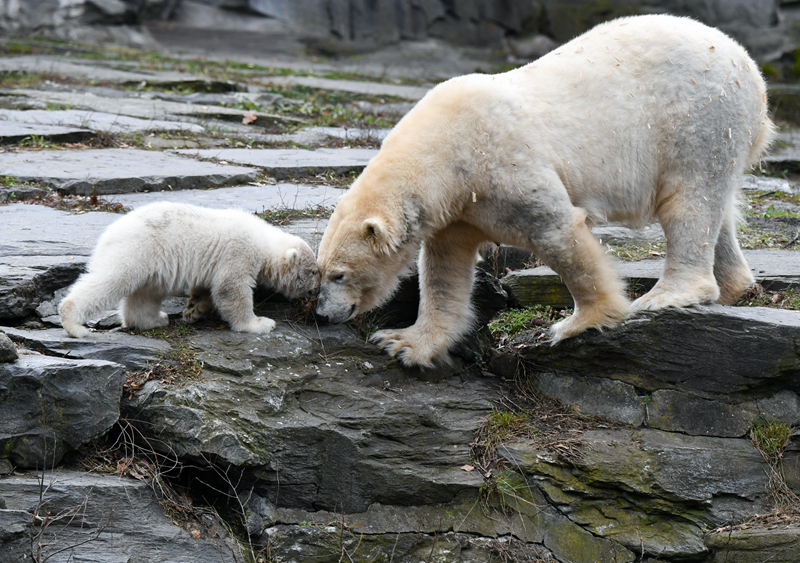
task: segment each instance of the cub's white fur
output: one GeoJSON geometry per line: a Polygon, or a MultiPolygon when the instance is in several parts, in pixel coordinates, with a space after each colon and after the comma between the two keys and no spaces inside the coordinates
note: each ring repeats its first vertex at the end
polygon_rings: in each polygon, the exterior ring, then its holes
{"type": "Polygon", "coordinates": [[[713,301],[732,302],[753,280],[736,240],[736,196],[743,169],[755,162],[774,134],[767,112],[765,85],[757,65],[740,45],[719,31],[687,18],[656,15],[620,19],[602,24],[525,67],[497,75],[470,75],[448,80],[430,91],[386,138],[380,151],[337,205],[321,243],[318,256],[322,277],[317,313],[338,323],[379,304],[391,295],[404,268],[419,253],[421,301],[417,323],[407,329],[375,333],[373,341],[408,365],[428,365],[447,356],[447,348],[469,331],[474,318],[470,304],[475,252],[481,241],[503,242],[531,249],[562,277],[575,299],[575,313],[552,329],[554,343],[591,327],[612,326],[627,316],[630,306],[611,261],[588,228],[591,223],[620,220],[636,226],[657,217],[667,236],[667,255],[663,276],[652,290],[633,304],[636,309],[660,309],[713,301]]]}
{"type": "Polygon", "coordinates": [[[102,234],[88,264],[87,271],[77,281],[59,306],[61,321],[67,333],[75,337],[86,337],[90,331],[83,325],[95,315],[122,302],[121,311],[123,326],[145,329],[168,325],[168,316],[159,309],[164,297],[192,291],[192,302],[184,314],[190,323],[214,305],[222,318],[236,332],[269,333],[276,324],[270,318],[256,316],[253,311],[253,288],[259,284],[269,286],[289,297],[316,295],[319,282],[319,274],[314,254],[306,242],[271,225],[250,213],[237,210],[214,210],[186,204],[154,203],[140,208],[120,218],[102,234]]]}

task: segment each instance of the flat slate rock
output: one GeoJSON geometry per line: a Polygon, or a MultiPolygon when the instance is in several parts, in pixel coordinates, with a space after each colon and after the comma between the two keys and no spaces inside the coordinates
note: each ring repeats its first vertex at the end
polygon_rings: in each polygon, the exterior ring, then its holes
{"type": "Polygon", "coordinates": [[[679,391],[712,400],[720,399],[733,403],[741,402],[744,398],[768,396],[775,390],[800,392],[800,360],[795,343],[800,337],[800,313],[791,310],[757,307],[738,307],[711,305],[634,314],[614,328],[602,331],[589,330],[554,346],[542,341],[529,341],[525,334],[513,340],[520,354],[542,372],[608,377],[628,383],[648,392],[666,389],[679,391]]]}
{"type": "Polygon", "coordinates": [[[31,134],[48,136],[46,132],[52,127],[77,127],[79,132],[87,130],[114,133],[127,133],[145,131],[178,131],[198,133],[204,132],[205,128],[197,124],[180,121],[169,121],[150,119],[145,120],[118,114],[83,110],[16,110],[0,109],[0,138],[7,140],[13,128],[27,126],[36,130],[31,134]]]}
{"type": "Polygon", "coordinates": [[[374,503],[399,504],[448,502],[457,492],[468,489],[476,493],[482,481],[481,475],[458,469],[469,461],[469,443],[497,397],[494,378],[483,377],[475,370],[404,370],[347,325],[313,325],[280,321],[287,311],[277,306],[266,314],[279,321],[275,330],[266,336],[221,330],[203,331],[190,339],[204,368],[200,376],[185,386],[169,386],[151,380],[130,398],[125,397],[122,410],[158,432],[159,440],[177,455],[203,456],[239,466],[257,479],[255,493],[269,499],[277,493],[285,506],[362,512],[374,503]]]}
{"type": "Polygon", "coordinates": [[[17,263],[21,269],[34,268],[47,263],[46,257],[70,261],[76,257],[86,257],[91,253],[101,232],[110,224],[120,218],[120,214],[105,212],[92,212],[76,214],[41,205],[16,204],[0,205],[0,261],[13,267],[14,262],[6,262],[5,258],[25,260],[17,263]],[[37,258],[43,261],[37,262],[37,258]]]}
{"type": "MultiPolygon", "coordinates": [[[[89,91],[79,92],[49,91],[28,89],[2,90],[3,93],[21,96],[47,104],[64,105],[94,111],[132,116],[147,119],[162,119],[194,117],[200,119],[214,119],[231,120],[241,122],[247,110],[242,110],[220,106],[194,104],[138,97],[110,97],[89,91]]],[[[305,120],[255,111],[259,124],[268,123],[287,124],[285,123],[302,124],[305,120]]]]}
{"type": "Polygon", "coordinates": [[[5,175],[14,177],[20,181],[36,182],[66,193],[84,195],[99,195],[147,191],[170,190],[217,186],[222,184],[243,183],[255,180],[257,172],[250,168],[223,165],[207,162],[201,162],[171,154],[133,149],[96,149],[92,150],[35,151],[0,153],[0,167],[5,175]]]}
{"type": "Polygon", "coordinates": [[[252,184],[248,185],[201,190],[197,189],[111,195],[107,198],[126,207],[136,208],[146,204],[158,201],[185,203],[214,208],[236,208],[259,213],[269,210],[314,209],[320,206],[327,208],[334,207],[338,198],[348,190],[332,186],[289,183],[280,183],[273,185],[268,184],[260,185],[252,184]]]}
{"type": "Polygon", "coordinates": [[[414,100],[419,100],[426,95],[430,88],[424,87],[373,82],[323,78],[311,76],[271,76],[262,78],[261,82],[284,85],[300,85],[312,88],[347,92],[377,96],[391,96],[414,100]]]}
{"type": "Polygon", "coordinates": [[[786,178],[779,178],[749,175],[744,175],[742,179],[741,186],[744,191],[778,191],[791,194],[796,194],[800,191],[795,184],[790,183],[786,178]]]}
{"type": "MultiPolygon", "coordinates": [[[[111,82],[121,84],[132,84],[136,83],[188,85],[210,84],[212,81],[207,78],[191,74],[171,71],[157,71],[142,69],[122,69],[119,64],[112,67],[94,62],[82,61],[78,59],[53,56],[23,55],[24,56],[0,58],[0,71],[15,71],[31,73],[42,73],[81,78],[101,82],[111,82]]],[[[232,83],[229,88],[235,87],[232,83]]]]}
{"type": "Polygon", "coordinates": [[[43,352],[51,356],[62,358],[85,360],[106,360],[124,365],[126,369],[140,370],[159,361],[172,349],[166,341],[120,331],[104,332],[93,332],[87,337],[78,339],[68,336],[62,328],[29,330],[4,327],[3,331],[14,342],[29,349],[43,352]]]}
{"type": "Polygon", "coordinates": [[[324,172],[334,172],[338,174],[345,174],[352,171],[360,172],[377,153],[377,149],[323,149],[310,151],[294,149],[183,149],[174,152],[206,159],[214,159],[218,162],[223,161],[258,167],[264,169],[271,175],[278,179],[299,178],[324,172]]]}
{"type": "MultiPolygon", "coordinates": [[[[573,307],[572,297],[558,275],[549,267],[541,266],[536,268],[511,272],[502,279],[502,283],[509,293],[510,299],[519,306],[542,304],[558,307],[573,307]]],[[[776,291],[800,285],[800,252],[785,250],[744,250],[744,255],[757,282],[766,289],[776,291]]],[[[630,262],[617,262],[615,266],[621,277],[627,281],[630,289],[638,291],[646,291],[653,287],[660,277],[663,270],[664,259],[655,259],[630,262]]]]}
{"type": "MultiPolygon", "coordinates": [[[[755,419],[775,420],[792,427],[800,423],[800,386],[797,382],[800,360],[795,343],[800,336],[800,315],[797,311],[752,307],[729,307],[713,305],[635,314],[616,327],[604,331],[590,330],[553,346],[533,333],[524,333],[512,339],[510,346],[527,361],[537,388],[567,404],[575,404],[585,413],[596,414],[617,422],[698,436],[746,437],[755,419]]],[[[491,369],[503,373],[501,357],[493,360],[491,369]]]]}
{"type": "Polygon", "coordinates": [[[64,142],[79,142],[95,136],[94,131],[73,127],[58,125],[53,125],[33,124],[4,119],[4,114],[6,110],[0,110],[0,143],[10,143],[19,141],[27,137],[36,136],[43,137],[53,141],[64,142]]]}
{"type": "Polygon", "coordinates": [[[786,148],[778,149],[766,156],[762,157],[762,162],[773,165],[782,165],[793,170],[800,167],[800,148],[796,147],[788,147],[786,148]]]}

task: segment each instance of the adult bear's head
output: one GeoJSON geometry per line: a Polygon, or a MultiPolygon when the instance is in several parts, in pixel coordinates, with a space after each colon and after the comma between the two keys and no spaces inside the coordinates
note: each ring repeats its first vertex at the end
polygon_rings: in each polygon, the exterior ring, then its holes
{"type": "Polygon", "coordinates": [[[368,168],[345,195],[341,197],[323,236],[318,254],[321,276],[321,285],[316,312],[318,316],[333,323],[345,322],[356,315],[374,308],[392,296],[401,278],[416,255],[420,244],[424,212],[418,198],[401,190],[394,190],[368,173],[368,168]]]}

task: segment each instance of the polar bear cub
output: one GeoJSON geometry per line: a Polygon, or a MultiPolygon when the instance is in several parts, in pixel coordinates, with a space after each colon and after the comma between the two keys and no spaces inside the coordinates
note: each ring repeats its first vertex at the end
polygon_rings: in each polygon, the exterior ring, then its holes
{"type": "Polygon", "coordinates": [[[144,330],[169,324],[168,315],[159,309],[165,297],[190,291],[192,296],[184,316],[188,322],[193,322],[213,306],[234,331],[266,334],[276,326],[274,320],[253,313],[253,290],[257,284],[268,286],[291,298],[317,295],[319,274],[314,253],[306,242],[271,225],[250,213],[238,210],[218,210],[177,203],[153,203],[140,208],[120,218],[102,234],[88,264],[87,271],[77,281],[59,306],[60,319],[66,332],[72,337],[85,337],[91,332],[84,325],[90,318],[122,301],[121,312],[123,326],[144,330]]]}

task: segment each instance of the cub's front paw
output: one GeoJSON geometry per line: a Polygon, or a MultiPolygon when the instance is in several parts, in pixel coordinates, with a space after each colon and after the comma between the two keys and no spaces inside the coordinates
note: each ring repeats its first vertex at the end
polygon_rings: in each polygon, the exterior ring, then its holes
{"type": "Polygon", "coordinates": [[[391,356],[398,359],[407,367],[433,367],[435,359],[440,356],[446,356],[446,349],[443,353],[437,353],[431,344],[431,339],[419,335],[412,327],[407,329],[378,331],[371,336],[369,340],[391,356]]]}
{"type": "Polygon", "coordinates": [[[247,332],[257,334],[268,334],[275,328],[276,322],[270,318],[264,317],[255,317],[255,318],[239,326],[232,327],[234,331],[241,332],[247,332]]]}

